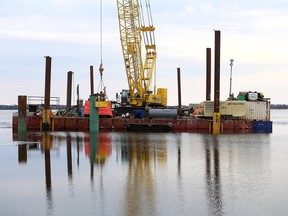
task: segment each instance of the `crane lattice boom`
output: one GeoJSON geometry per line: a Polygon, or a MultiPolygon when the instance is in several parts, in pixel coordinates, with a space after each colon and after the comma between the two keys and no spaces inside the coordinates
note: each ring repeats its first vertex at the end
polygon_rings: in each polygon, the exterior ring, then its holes
{"type": "MultiPolygon", "coordinates": [[[[156,57],[157,55],[156,50],[153,21],[152,18],[149,0],[145,0],[145,14],[142,5],[142,0],[117,0],[118,15],[120,34],[121,43],[129,89],[131,99],[130,104],[137,106],[144,106],[152,100],[156,105],[157,103],[161,104],[162,102],[157,95],[152,94],[151,87],[152,76],[155,71],[156,57]],[[146,54],[144,63],[143,65],[141,48],[142,44],[142,38],[145,44],[146,54]]],[[[155,94],[156,88],[154,86],[154,94],[155,94]]],[[[166,102],[167,104],[167,97],[166,102]]]]}

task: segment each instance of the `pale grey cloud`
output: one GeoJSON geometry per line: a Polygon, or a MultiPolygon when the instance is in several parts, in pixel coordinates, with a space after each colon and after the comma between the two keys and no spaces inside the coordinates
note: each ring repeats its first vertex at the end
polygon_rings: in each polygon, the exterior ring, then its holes
{"type": "MultiPolygon", "coordinates": [[[[156,43],[158,52],[157,73],[157,82],[159,87],[168,87],[168,100],[170,104],[177,104],[176,68],[181,66],[183,81],[183,103],[204,101],[205,89],[205,51],[206,47],[214,48],[214,29],[221,30],[221,76],[222,99],[226,99],[229,85],[229,58],[235,58],[233,89],[236,93],[243,90],[261,90],[267,96],[272,98],[272,103],[288,103],[288,99],[279,93],[279,87],[283,88],[288,81],[286,74],[288,69],[287,56],[288,45],[286,41],[288,37],[288,2],[279,0],[253,0],[235,1],[221,0],[217,1],[207,0],[202,1],[188,0],[151,1],[154,24],[156,28],[156,43]]],[[[64,103],[66,99],[66,72],[70,70],[75,71],[75,82],[80,84],[82,99],[89,96],[89,65],[94,64],[96,73],[100,60],[100,52],[99,1],[85,0],[52,0],[48,2],[43,0],[13,0],[1,2],[0,15],[0,67],[1,81],[6,83],[0,86],[0,91],[9,93],[1,98],[2,103],[17,103],[17,94],[43,94],[44,82],[44,55],[52,56],[53,77],[52,90],[54,96],[60,96],[64,103]],[[26,88],[33,79],[37,83],[34,88],[26,88]]],[[[103,0],[103,57],[105,69],[105,80],[110,98],[114,99],[114,94],[124,88],[128,88],[123,63],[118,27],[116,0],[103,0]]],[[[97,83],[97,73],[95,77],[97,83]]]]}

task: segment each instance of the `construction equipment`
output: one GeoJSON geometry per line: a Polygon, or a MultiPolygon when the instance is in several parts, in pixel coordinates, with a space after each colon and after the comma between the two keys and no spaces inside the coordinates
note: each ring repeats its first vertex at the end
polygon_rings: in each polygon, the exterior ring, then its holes
{"type": "Polygon", "coordinates": [[[123,98],[123,94],[128,95],[127,96],[128,104],[132,106],[140,107],[151,106],[159,106],[163,107],[167,106],[167,88],[158,88],[156,94],[156,73],[155,69],[157,53],[156,49],[154,32],[155,30],[153,23],[150,4],[149,0],[145,0],[145,14],[142,5],[142,0],[117,0],[118,16],[119,22],[120,36],[125,66],[129,89],[129,95],[125,94],[128,90],[123,90],[122,97],[123,98]],[[145,44],[146,54],[144,65],[142,59],[142,36],[145,44]],[[150,91],[152,80],[152,76],[154,73],[154,90],[150,91]]]}
{"type": "Polygon", "coordinates": [[[108,100],[106,94],[106,88],[103,81],[103,73],[104,69],[102,63],[101,63],[99,68],[100,76],[100,80],[99,84],[98,91],[95,96],[96,96],[95,105],[95,107],[100,108],[107,108],[108,106],[109,101],[108,100]],[[99,90],[100,88],[100,92],[99,90]]]}

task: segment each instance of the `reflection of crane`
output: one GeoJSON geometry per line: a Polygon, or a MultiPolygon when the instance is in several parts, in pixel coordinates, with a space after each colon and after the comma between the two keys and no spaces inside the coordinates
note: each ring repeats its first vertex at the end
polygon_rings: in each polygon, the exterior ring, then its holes
{"type": "MultiPolygon", "coordinates": [[[[141,0],[117,0],[118,14],[121,42],[125,66],[129,89],[130,98],[128,102],[130,105],[139,107],[148,105],[167,106],[167,88],[161,88],[157,89],[157,95],[156,92],[156,86],[154,82],[154,93],[150,90],[153,72],[155,73],[156,55],[157,57],[155,42],[153,20],[152,20],[150,4],[149,0],[146,0],[146,6],[145,17],[141,0]],[[141,32],[145,43],[146,55],[144,65],[142,60],[141,45],[142,41],[141,32]],[[146,27],[146,21],[148,25],[146,27]]],[[[122,99],[126,94],[128,99],[127,89],[122,91],[122,99]]]]}
{"type": "Polygon", "coordinates": [[[127,187],[125,195],[126,195],[125,200],[127,200],[125,207],[125,215],[139,215],[146,211],[150,213],[146,215],[151,215],[155,214],[155,208],[153,200],[155,196],[153,176],[151,171],[151,167],[150,160],[151,158],[149,154],[149,146],[147,146],[147,143],[135,143],[128,137],[130,146],[129,147],[129,170],[127,178],[127,187]]]}
{"type": "Polygon", "coordinates": [[[125,192],[125,196],[123,200],[125,200],[123,212],[123,215],[156,215],[155,199],[156,195],[155,186],[155,179],[157,171],[160,165],[165,166],[167,162],[167,151],[165,139],[161,138],[154,139],[156,138],[152,136],[154,135],[144,134],[140,136],[136,133],[131,133],[130,135],[120,137],[124,140],[120,141],[123,143],[121,147],[122,161],[128,162],[128,172],[125,192]]]}

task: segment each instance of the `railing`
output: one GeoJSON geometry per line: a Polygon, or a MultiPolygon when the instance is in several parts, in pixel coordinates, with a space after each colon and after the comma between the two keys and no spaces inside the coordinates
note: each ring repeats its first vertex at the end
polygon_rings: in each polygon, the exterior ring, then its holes
{"type": "MultiPolygon", "coordinates": [[[[40,105],[44,104],[45,100],[45,97],[41,96],[27,96],[27,105],[40,105]]],[[[55,106],[60,106],[60,97],[50,97],[50,105],[55,106]]]]}

